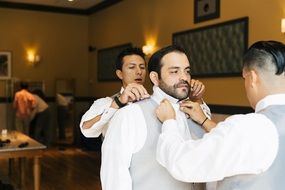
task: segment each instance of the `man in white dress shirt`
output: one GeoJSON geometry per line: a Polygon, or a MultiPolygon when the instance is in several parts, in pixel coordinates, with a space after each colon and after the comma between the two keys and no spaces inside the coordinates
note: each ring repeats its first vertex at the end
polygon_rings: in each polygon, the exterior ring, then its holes
{"type": "Polygon", "coordinates": [[[84,136],[89,137],[98,137],[102,132],[104,136],[107,129],[107,124],[114,114],[121,106],[133,101],[148,98],[149,94],[143,85],[145,81],[146,69],[145,56],[141,49],[137,48],[127,48],[120,53],[117,58],[116,63],[116,74],[122,82],[122,86],[120,92],[116,94],[111,97],[102,98],[95,101],[89,109],[82,117],[80,124],[80,128],[84,136]],[[119,106],[116,102],[121,103],[119,106]],[[116,101],[113,99],[117,97],[116,101]]]}
{"type": "Polygon", "coordinates": [[[218,181],[217,186],[217,190],[281,190],[285,189],[284,171],[285,171],[285,61],[285,45],[279,42],[273,41],[260,41],[253,44],[247,51],[244,57],[243,75],[246,93],[251,107],[255,109],[255,113],[240,115],[234,115],[217,124],[206,118],[199,106],[195,102],[187,101],[181,103],[181,110],[189,115],[193,120],[202,125],[204,129],[210,132],[201,139],[197,140],[186,140],[181,134],[177,114],[175,117],[175,107],[172,109],[171,102],[164,100],[157,110],[157,116],[163,123],[162,132],[159,138],[157,153],[157,160],[177,179],[186,182],[203,182],[218,181]]]}
{"type": "MultiPolygon", "coordinates": [[[[195,190],[200,189],[199,184],[193,185],[194,184],[180,182],[171,177],[165,169],[156,162],[156,147],[161,125],[155,114],[155,109],[159,104],[162,99],[167,98],[175,108],[178,122],[181,124],[179,130],[185,140],[192,138],[201,138],[204,132],[199,126],[187,118],[184,112],[179,111],[179,101],[189,97],[191,76],[190,75],[190,63],[184,51],[180,48],[174,46],[170,46],[160,50],[152,55],[148,64],[149,74],[151,81],[154,85],[153,90],[153,95],[149,98],[129,105],[117,111],[111,120],[103,143],[102,150],[101,180],[103,190],[155,190],[159,189],[168,190],[191,190],[195,185],[195,190]]],[[[197,97],[197,101],[203,107],[208,107],[202,103],[202,93],[197,97]]]]}
{"type": "MultiPolygon", "coordinates": [[[[89,109],[82,117],[80,124],[81,131],[85,137],[98,137],[101,133],[104,135],[108,127],[108,123],[113,116],[119,108],[131,102],[144,99],[149,98],[149,94],[143,85],[145,81],[146,69],[145,55],[140,48],[134,48],[136,47],[124,49],[118,56],[116,62],[116,74],[122,82],[121,91],[111,97],[107,97],[96,100],[89,109]]],[[[200,81],[191,79],[191,85],[193,88],[190,98],[194,100],[200,97],[205,91],[205,87],[200,81]]]]}

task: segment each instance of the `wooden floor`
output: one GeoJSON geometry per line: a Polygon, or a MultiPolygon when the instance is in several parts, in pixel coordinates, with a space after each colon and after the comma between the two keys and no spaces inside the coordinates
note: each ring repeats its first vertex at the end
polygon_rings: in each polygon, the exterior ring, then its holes
{"type": "MultiPolygon", "coordinates": [[[[84,151],[80,149],[72,147],[65,147],[63,151],[58,147],[53,147],[55,148],[50,148],[45,151],[44,155],[41,159],[41,190],[101,190],[99,171],[100,171],[100,151],[84,151]]],[[[0,160],[0,179],[3,182],[7,181],[13,183],[15,189],[32,190],[33,188],[33,179],[32,160],[28,159],[24,161],[25,171],[25,187],[20,188],[18,184],[19,184],[19,165],[17,160],[13,166],[12,175],[8,178],[8,160],[0,160]]]]}

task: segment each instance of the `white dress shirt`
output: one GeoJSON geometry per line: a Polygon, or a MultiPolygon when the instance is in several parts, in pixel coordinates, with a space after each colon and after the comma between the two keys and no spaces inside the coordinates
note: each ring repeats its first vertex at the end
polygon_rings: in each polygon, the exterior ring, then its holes
{"type": "Polygon", "coordinates": [[[257,113],[262,110],[271,105],[285,105],[285,94],[269,95],[257,103],[256,108],[256,113],[241,115],[234,115],[228,118],[224,121],[217,124],[216,128],[213,129],[201,139],[197,140],[184,140],[177,127],[180,124],[174,120],[169,120],[165,121],[162,127],[162,132],[159,138],[157,153],[157,159],[159,163],[168,169],[172,176],[179,180],[187,182],[207,182],[221,180],[226,177],[242,174],[258,174],[267,170],[273,162],[278,152],[278,133],[274,124],[264,115],[257,113]]]}
{"type": "MultiPolygon", "coordinates": [[[[102,133],[104,137],[108,127],[108,123],[118,109],[117,109],[110,107],[112,103],[113,99],[114,98],[108,97],[104,97],[106,98],[101,98],[93,102],[93,103],[87,112],[82,116],[80,124],[80,128],[82,133],[85,137],[97,137],[102,133]],[[89,128],[87,129],[82,128],[84,122],[92,119],[100,115],[101,115],[101,119],[89,128]]],[[[121,87],[120,93],[124,92],[124,87],[121,87]]]]}
{"type": "MultiPolygon", "coordinates": [[[[102,185],[103,190],[132,190],[132,180],[129,172],[129,168],[131,163],[132,155],[137,152],[141,150],[144,145],[147,134],[147,129],[145,119],[141,109],[139,105],[135,104],[131,104],[117,111],[109,123],[109,128],[106,134],[102,147],[101,179],[102,185]]],[[[176,99],[166,94],[161,90],[157,87],[153,87],[154,94],[150,97],[158,104],[166,97],[170,101],[174,108],[176,113],[178,126],[177,128],[183,139],[187,140],[191,137],[189,129],[185,124],[187,119],[184,113],[179,110],[179,105],[176,99]]]]}

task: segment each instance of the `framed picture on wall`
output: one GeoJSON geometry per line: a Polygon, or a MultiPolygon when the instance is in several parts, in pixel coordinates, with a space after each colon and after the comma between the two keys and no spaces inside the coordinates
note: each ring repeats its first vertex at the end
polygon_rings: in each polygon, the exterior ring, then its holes
{"type": "Polygon", "coordinates": [[[196,23],[220,17],[220,0],[194,0],[194,23],[196,23]]]}
{"type": "Polygon", "coordinates": [[[11,52],[7,51],[0,51],[0,79],[7,79],[11,77],[11,52]]]}
{"type": "Polygon", "coordinates": [[[174,33],[172,37],[173,44],[177,45],[185,49],[187,53],[190,58],[191,70],[191,76],[198,78],[199,77],[220,77],[241,76],[243,62],[242,58],[248,46],[248,17],[244,17],[233,20],[230,20],[225,22],[184,31],[174,33]]]}

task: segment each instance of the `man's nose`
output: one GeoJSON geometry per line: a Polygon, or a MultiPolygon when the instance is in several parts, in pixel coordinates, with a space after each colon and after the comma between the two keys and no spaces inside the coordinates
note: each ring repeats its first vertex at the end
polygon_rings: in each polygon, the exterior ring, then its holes
{"type": "Polygon", "coordinates": [[[188,81],[189,79],[189,75],[190,77],[189,73],[181,72],[180,76],[180,80],[183,80],[188,81]]]}
{"type": "Polygon", "coordinates": [[[141,75],[142,73],[142,69],[141,68],[137,68],[136,70],[136,74],[137,74],[141,75]]]}

